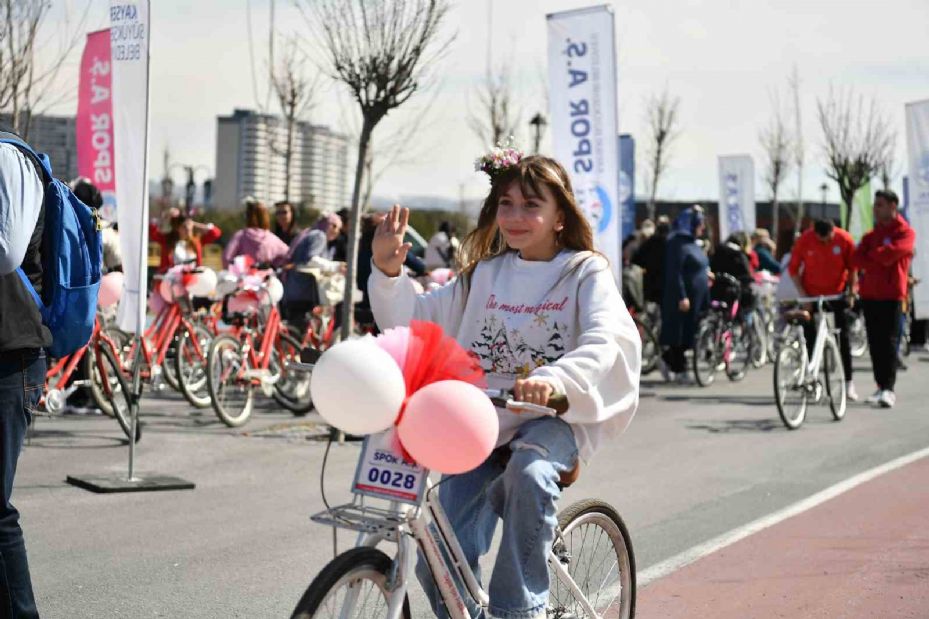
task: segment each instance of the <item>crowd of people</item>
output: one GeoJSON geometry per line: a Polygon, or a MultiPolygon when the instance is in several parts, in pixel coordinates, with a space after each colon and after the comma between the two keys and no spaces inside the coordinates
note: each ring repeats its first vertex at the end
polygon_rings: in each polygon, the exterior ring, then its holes
{"type": "MultiPolygon", "coordinates": [[[[850,234],[825,218],[816,220],[786,248],[779,252],[767,230],[736,231],[714,247],[708,242],[705,214],[699,204],[685,209],[671,222],[666,216],[644,221],[636,233],[624,241],[624,299],[637,313],[645,312],[647,307],[660,314],[660,338],[663,374],[670,380],[689,382],[685,359],[687,351],[693,349],[697,327],[708,306],[714,274],[727,273],[742,284],[740,307],[749,312],[757,302],[752,286],[761,271],[780,278],[776,300],[783,302],[819,296],[841,296],[826,305],[837,331],[848,396],[851,401],[860,399],[855,387],[848,324],[850,310],[863,312],[876,390],[866,401],[885,408],[894,407],[896,374],[903,365],[898,356],[907,312],[913,310],[908,302],[912,281],[910,269],[915,250],[915,233],[898,211],[900,201],[893,191],[881,190],[874,195],[874,227],[856,244],[850,234]]],[[[914,321],[910,334],[913,345],[926,346],[926,321],[914,321]]],[[[805,323],[807,345],[813,347],[815,321],[805,323]]],[[[815,311],[814,303],[802,303],[808,310],[815,311]]]]}

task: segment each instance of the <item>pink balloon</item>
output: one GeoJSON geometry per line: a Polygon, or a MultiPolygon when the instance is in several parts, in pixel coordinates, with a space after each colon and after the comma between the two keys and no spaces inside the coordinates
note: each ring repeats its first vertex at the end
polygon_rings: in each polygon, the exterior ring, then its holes
{"type": "Polygon", "coordinates": [[[259,305],[259,301],[255,293],[248,291],[242,291],[230,297],[227,303],[227,311],[231,313],[248,313],[257,312],[259,305]]]}
{"type": "Polygon", "coordinates": [[[439,268],[431,271],[430,276],[431,280],[441,286],[443,286],[451,280],[454,276],[454,271],[448,268],[439,268]]]}
{"type": "Polygon", "coordinates": [[[153,291],[148,298],[148,306],[150,311],[157,316],[167,305],[167,304],[159,291],[153,291]]]}
{"type": "Polygon", "coordinates": [[[116,304],[119,300],[121,296],[123,288],[124,276],[122,272],[115,271],[106,274],[101,279],[98,296],[98,305],[102,308],[107,308],[116,304]]]}
{"type": "Polygon", "coordinates": [[[402,326],[385,330],[375,338],[375,343],[382,349],[389,353],[397,363],[401,370],[403,369],[409,344],[410,332],[409,327],[402,326]]]}
{"type": "Polygon", "coordinates": [[[490,455],[498,439],[499,425],[496,410],[487,395],[480,389],[470,384],[460,381],[447,380],[429,384],[411,396],[398,426],[399,438],[406,451],[418,462],[424,466],[445,474],[458,474],[474,469],[490,455]]]}

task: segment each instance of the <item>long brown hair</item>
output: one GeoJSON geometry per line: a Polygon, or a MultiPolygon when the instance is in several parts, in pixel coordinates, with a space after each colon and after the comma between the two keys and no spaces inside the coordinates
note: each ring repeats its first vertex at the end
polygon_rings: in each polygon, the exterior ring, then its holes
{"type": "Polygon", "coordinates": [[[246,226],[250,228],[257,228],[266,230],[270,230],[270,215],[268,210],[262,202],[252,199],[246,199],[246,226]]]}
{"type": "MultiPolygon", "coordinates": [[[[181,240],[180,235],[180,229],[189,217],[181,214],[180,216],[172,217],[170,221],[170,231],[165,237],[167,249],[169,253],[173,253],[177,243],[181,240]]],[[[187,241],[193,247],[196,254],[200,256],[200,249],[201,243],[200,238],[200,234],[193,230],[188,237],[187,241]]]]}
{"type": "Polygon", "coordinates": [[[524,195],[541,195],[540,186],[545,185],[554,196],[559,210],[563,216],[563,228],[557,235],[558,247],[581,251],[595,252],[593,232],[575,199],[569,176],[563,167],[554,159],[539,155],[526,156],[517,164],[495,175],[492,180],[491,189],[482,206],[476,229],[469,233],[462,242],[458,254],[462,275],[467,285],[478,263],[501,255],[510,250],[498,228],[496,221],[499,200],[514,182],[518,182],[524,195]]]}

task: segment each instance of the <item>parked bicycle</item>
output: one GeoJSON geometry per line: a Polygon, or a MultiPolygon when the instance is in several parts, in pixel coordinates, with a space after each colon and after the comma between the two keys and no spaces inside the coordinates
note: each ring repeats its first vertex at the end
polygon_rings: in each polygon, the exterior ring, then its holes
{"type": "MultiPolygon", "coordinates": [[[[88,387],[97,407],[105,414],[116,419],[127,438],[131,437],[129,409],[121,395],[128,387],[122,371],[119,353],[127,336],[114,328],[104,328],[99,315],[95,319],[94,330],[87,344],[70,355],[58,359],[49,366],[46,375],[46,387],[43,402],[45,410],[54,415],[63,412],[69,397],[79,388],[88,387]],[[71,381],[80,365],[86,378],[71,381]]],[[[136,428],[136,442],[141,438],[141,425],[136,428]]]]}
{"type": "MultiPolygon", "coordinates": [[[[406,619],[412,616],[407,592],[413,577],[418,550],[425,557],[436,585],[452,619],[471,618],[465,599],[486,610],[490,599],[466,561],[426,469],[392,454],[386,433],[367,437],[362,449],[353,486],[354,500],[311,516],[316,523],[359,533],[356,547],[337,555],[314,579],[297,604],[292,616],[297,619],[335,617],[342,619],[406,619]],[[392,557],[375,546],[384,541],[397,545],[392,557]],[[371,499],[387,499],[386,507],[371,499]]],[[[635,562],[630,535],[618,512],[606,502],[590,499],[574,503],[559,513],[556,537],[548,559],[551,583],[547,617],[564,619],[580,617],[625,619],[634,617],[636,590],[635,562]]],[[[509,392],[487,391],[496,405],[522,409],[532,405],[513,401],[509,392]]],[[[555,406],[566,404],[563,397],[550,400],[546,414],[555,414],[555,406]]]]}
{"type": "Polygon", "coordinates": [[[290,370],[287,364],[300,359],[301,344],[283,328],[280,314],[269,290],[269,278],[274,275],[267,273],[263,284],[245,286],[225,297],[223,303],[223,320],[232,325],[232,330],[213,339],[207,355],[206,381],[211,404],[219,419],[229,427],[238,427],[247,422],[253,412],[255,388],[296,414],[305,414],[311,406],[309,398],[309,376],[304,372],[290,370]]]}
{"type": "Polygon", "coordinates": [[[726,273],[716,273],[711,291],[712,297],[709,311],[701,321],[695,338],[693,358],[693,368],[696,381],[701,387],[707,387],[714,382],[716,372],[723,368],[730,381],[739,381],[744,377],[752,358],[754,339],[751,327],[739,311],[739,300],[741,293],[741,285],[737,279],[726,273]]]}
{"type": "Polygon", "coordinates": [[[804,423],[809,402],[817,404],[825,400],[829,407],[835,420],[840,421],[845,417],[847,402],[846,383],[838,345],[835,338],[836,331],[828,326],[824,304],[830,301],[843,299],[843,295],[798,298],[799,303],[816,303],[816,334],[810,355],[803,324],[813,319],[808,310],[801,308],[790,310],[784,314],[788,325],[788,334],[779,351],[774,367],[774,386],[777,409],[781,419],[788,429],[797,429],[804,423]]]}

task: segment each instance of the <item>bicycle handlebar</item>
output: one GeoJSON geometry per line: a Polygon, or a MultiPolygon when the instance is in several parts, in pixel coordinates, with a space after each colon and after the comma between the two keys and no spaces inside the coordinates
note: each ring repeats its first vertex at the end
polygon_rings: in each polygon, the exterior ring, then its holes
{"type": "Polygon", "coordinates": [[[799,297],[794,301],[801,303],[814,303],[838,300],[845,299],[847,295],[843,294],[838,294],[836,295],[824,295],[803,297],[799,297]]]}
{"type": "Polygon", "coordinates": [[[535,412],[552,416],[564,414],[568,409],[569,404],[566,395],[562,394],[555,394],[549,398],[545,406],[518,401],[513,399],[513,391],[504,389],[485,389],[484,391],[494,405],[514,411],[535,412]]]}

